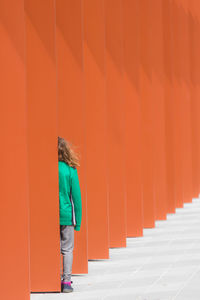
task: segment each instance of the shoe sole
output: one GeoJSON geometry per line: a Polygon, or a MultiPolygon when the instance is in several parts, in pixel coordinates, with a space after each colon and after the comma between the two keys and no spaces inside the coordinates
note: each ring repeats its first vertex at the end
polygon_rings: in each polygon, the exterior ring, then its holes
{"type": "Polygon", "coordinates": [[[64,290],[61,292],[65,293],[69,293],[74,291],[72,290],[64,290]]]}

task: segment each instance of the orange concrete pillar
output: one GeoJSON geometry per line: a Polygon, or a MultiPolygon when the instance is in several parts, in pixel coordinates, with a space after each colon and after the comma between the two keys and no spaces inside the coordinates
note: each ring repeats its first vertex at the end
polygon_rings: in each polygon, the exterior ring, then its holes
{"type": "Polygon", "coordinates": [[[122,19],[121,0],[107,0],[105,3],[105,13],[106,35],[106,92],[107,114],[107,122],[108,154],[108,169],[109,191],[109,233],[110,247],[122,247],[126,246],[126,227],[125,198],[125,182],[124,173],[125,169],[124,160],[124,101],[123,77],[122,36],[122,19]]]}
{"type": "Polygon", "coordinates": [[[173,107],[174,105],[173,113],[174,145],[174,173],[175,191],[176,207],[183,207],[183,201],[184,197],[183,192],[183,172],[184,168],[183,163],[183,154],[184,148],[183,150],[184,144],[183,140],[184,138],[183,123],[184,107],[181,94],[182,94],[180,80],[180,69],[181,71],[180,62],[180,54],[181,56],[179,33],[180,35],[180,29],[181,25],[179,19],[179,8],[174,0],[170,1],[172,37],[172,54],[171,59],[172,65],[171,63],[172,69],[172,82],[173,90],[172,88],[173,107]]]}
{"type": "Polygon", "coordinates": [[[30,288],[29,281],[29,225],[28,188],[27,143],[27,117],[26,112],[27,106],[25,96],[25,40],[24,1],[11,1],[2,0],[0,4],[0,72],[1,87],[0,92],[1,103],[0,118],[1,158],[1,173],[0,171],[1,184],[0,195],[1,199],[0,210],[1,214],[0,218],[1,236],[0,262],[1,270],[0,276],[1,286],[1,299],[10,300],[14,299],[19,300],[23,299],[28,300],[30,288]]]}
{"type": "Polygon", "coordinates": [[[142,236],[143,232],[143,208],[142,195],[141,172],[141,115],[140,106],[139,83],[140,51],[139,53],[139,37],[140,33],[139,28],[139,0],[124,0],[122,3],[123,21],[124,59],[124,101],[125,127],[124,134],[126,171],[125,176],[126,180],[127,200],[127,236],[142,236]]]}
{"type": "Polygon", "coordinates": [[[158,220],[162,220],[166,219],[167,207],[167,197],[166,164],[166,153],[165,114],[165,108],[164,85],[164,60],[163,37],[163,27],[162,4],[163,2],[159,0],[155,0],[152,2],[151,0],[151,26],[152,30],[151,35],[151,44],[152,58],[150,62],[151,63],[152,77],[153,104],[154,110],[154,138],[152,142],[154,144],[155,154],[154,152],[156,158],[154,164],[155,162],[155,218],[158,220]]]}
{"type": "Polygon", "coordinates": [[[191,126],[191,97],[190,64],[190,48],[189,25],[188,0],[176,0],[178,8],[178,18],[180,26],[178,27],[179,29],[180,51],[179,53],[180,61],[180,82],[181,94],[183,110],[183,138],[183,166],[183,189],[184,195],[183,202],[192,202],[193,188],[192,157],[192,149],[191,126]]]}
{"type": "Polygon", "coordinates": [[[189,24],[190,46],[191,71],[191,94],[192,100],[191,104],[192,108],[192,135],[193,155],[192,159],[193,169],[193,197],[198,197],[200,190],[200,133],[199,135],[200,129],[199,115],[200,107],[200,58],[200,38],[199,40],[200,32],[200,4],[198,0],[191,0],[189,3],[190,13],[189,24]]]}
{"type": "Polygon", "coordinates": [[[173,70],[172,63],[172,33],[171,18],[170,1],[162,1],[163,27],[163,38],[164,48],[163,46],[164,54],[164,85],[165,107],[165,120],[166,120],[165,124],[166,144],[166,163],[167,167],[166,169],[167,191],[167,213],[175,213],[176,204],[175,199],[175,184],[174,180],[175,178],[174,167],[175,163],[174,159],[174,111],[173,94],[172,71],[173,70]]]}
{"type": "Polygon", "coordinates": [[[26,22],[26,47],[27,51],[26,55],[27,71],[26,69],[27,81],[28,119],[28,138],[29,156],[30,220],[31,286],[31,291],[60,291],[60,268],[59,213],[58,182],[57,143],[57,121],[56,76],[55,43],[55,10],[54,1],[25,0],[26,22]]]}
{"type": "Polygon", "coordinates": [[[77,148],[77,150],[80,154],[80,170],[78,169],[81,188],[82,200],[82,223],[80,232],[75,232],[75,243],[73,269],[73,273],[85,273],[88,271],[87,252],[87,236],[86,203],[85,170],[85,136],[84,117],[83,78],[83,54],[82,1],[64,0],[56,1],[56,25],[57,65],[58,87],[58,134],[73,143],[77,148]]]}
{"type": "Polygon", "coordinates": [[[151,1],[147,0],[142,0],[144,1],[139,1],[140,7],[140,87],[141,109],[141,116],[142,138],[142,175],[143,197],[143,205],[144,223],[144,227],[154,227],[155,223],[155,156],[154,141],[155,137],[154,118],[154,105],[152,85],[152,71],[151,67],[152,53],[152,49],[151,45],[152,41],[151,29],[151,1]]]}
{"type": "Polygon", "coordinates": [[[87,205],[88,227],[88,259],[101,259],[109,257],[108,222],[107,179],[107,171],[108,169],[106,159],[106,114],[105,91],[105,25],[104,4],[104,0],[83,0],[84,43],[84,48],[85,102],[86,138],[86,167],[87,189],[87,205]]]}

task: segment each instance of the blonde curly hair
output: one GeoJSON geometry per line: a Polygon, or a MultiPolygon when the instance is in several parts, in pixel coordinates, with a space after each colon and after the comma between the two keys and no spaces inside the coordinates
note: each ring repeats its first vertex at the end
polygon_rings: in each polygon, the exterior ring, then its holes
{"type": "Polygon", "coordinates": [[[58,138],[58,160],[61,161],[65,162],[67,164],[71,167],[76,168],[78,165],[79,167],[79,157],[77,153],[73,150],[72,145],[63,138],[59,137],[58,138]]]}

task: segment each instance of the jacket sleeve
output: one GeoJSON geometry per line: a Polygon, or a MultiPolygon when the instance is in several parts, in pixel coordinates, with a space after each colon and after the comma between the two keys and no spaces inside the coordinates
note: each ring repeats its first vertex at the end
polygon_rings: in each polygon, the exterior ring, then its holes
{"type": "Polygon", "coordinates": [[[80,230],[81,223],[82,217],[82,207],[81,194],[80,187],[77,170],[75,169],[73,169],[72,176],[72,183],[71,189],[72,197],[74,205],[75,213],[76,223],[75,230],[78,231],[80,230]]]}

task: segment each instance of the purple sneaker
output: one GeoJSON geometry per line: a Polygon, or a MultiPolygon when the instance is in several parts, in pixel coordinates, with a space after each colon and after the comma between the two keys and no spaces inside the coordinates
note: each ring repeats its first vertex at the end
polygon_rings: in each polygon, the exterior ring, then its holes
{"type": "Polygon", "coordinates": [[[66,293],[74,292],[73,291],[73,289],[71,285],[72,281],[71,282],[67,282],[61,281],[61,292],[66,293]]]}

